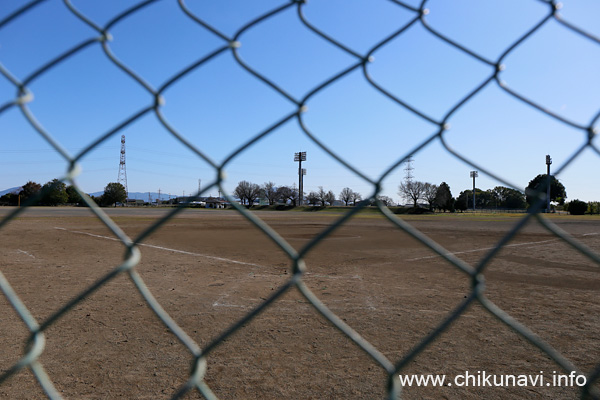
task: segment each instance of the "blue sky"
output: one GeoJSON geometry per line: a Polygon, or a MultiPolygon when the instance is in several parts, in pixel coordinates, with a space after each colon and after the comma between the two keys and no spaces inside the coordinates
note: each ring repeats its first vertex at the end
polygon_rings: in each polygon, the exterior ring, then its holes
{"type": "MultiPolygon", "coordinates": [[[[360,66],[309,98],[301,120],[312,135],[371,180],[378,180],[381,174],[439,131],[436,123],[492,75],[495,68],[442,41],[417,22],[373,53],[367,71],[372,81],[417,111],[421,116],[392,101],[368,82],[360,66]]],[[[563,166],[587,139],[585,131],[554,119],[508,94],[493,80],[448,117],[444,141],[458,154],[520,189],[539,173],[545,173],[545,154],[553,156],[553,171],[563,166]]],[[[227,49],[169,86],[163,93],[165,103],[160,110],[170,125],[218,165],[244,143],[297,110],[296,104],[242,68],[227,49]]],[[[27,86],[35,98],[26,105],[45,130],[73,155],[153,102],[153,95],[109,60],[97,41],[35,78],[27,86]]],[[[501,78],[513,90],[578,126],[588,127],[600,111],[600,45],[551,20],[504,57],[501,78]]],[[[121,134],[126,136],[128,189],[133,192],[190,193],[215,180],[216,171],[170,134],[151,111],[104,141],[81,160],[82,174],[75,180],[85,192],[101,191],[107,183],[117,181],[121,134]]],[[[111,25],[109,48],[115,57],[155,89],[192,64],[224,46],[227,42],[188,17],[174,0],[160,0],[111,25]]],[[[358,58],[322,39],[302,24],[295,4],[239,35],[239,58],[298,102],[325,81],[357,63],[358,58]]],[[[331,157],[305,134],[294,117],[233,159],[227,166],[225,188],[231,192],[240,180],[285,185],[297,183],[297,163],[293,162],[294,152],[307,151],[305,192],[322,187],[337,194],[346,186],[367,196],[374,187],[331,157]]],[[[547,3],[538,0],[472,1],[429,0],[425,19],[428,26],[492,63],[550,12],[547,3]]],[[[50,60],[99,34],[72,14],[62,1],[47,0],[0,28],[0,64],[21,82],[50,60]]],[[[386,0],[311,0],[301,7],[306,20],[360,56],[415,18],[419,13],[386,0]]],[[[21,185],[30,179],[42,183],[65,174],[67,164],[31,126],[17,106],[0,113],[0,190],[21,185]]],[[[438,184],[447,181],[454,196],[473,185],[468,173],[475,168],[449,152],[437,138],[413,155],[414,179],[438,184]]],[[[254,18],[289,3],[282,1],[185,1],[190,11],[229,38],[254,18]]],[[[600,200],[599,154],[588,148],[559,175],[570,199],[600,200]]],[[[600,38],[600,3],[592,0],[565,0],[560,13],[565,20],[600,38]]],[[[72,0],[72,5],[98,26],[105,26],[114,16],[140,2],[119,0],[72,0]]],[[[400,202],[397,188],[405,174],[400,165],[383,182],[383,193],[400,202]]],[[[0,107],[14,100],[16,89],[5,76],[0,76],[0,107]]],[[[481,171],[476,186],[484,190],[505,184],[481,171]]],[[[20,0],[2,0],[0,20],[25,4],[20,0]]],[[[419,8],[421,1],[404,1],[407,6],[419,8]]]]}

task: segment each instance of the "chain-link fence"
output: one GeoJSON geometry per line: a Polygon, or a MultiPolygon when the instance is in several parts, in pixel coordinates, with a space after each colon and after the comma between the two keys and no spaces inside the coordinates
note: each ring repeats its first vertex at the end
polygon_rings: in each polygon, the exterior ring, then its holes
{"type": "MultiPolygon", "coordinates": [[[[451,148],[447,143],[448,121],[486,88],[495,87],[524,107],[535,109],[545,117],[578,130],[586,140],[555,172],[559,173],[578,160],[584,150],[600,156],[595,138],[600,110],[584,125],[546,108],[508,86],[502,79],[504,60],[549,24],[557,24],[566,34],[575,35],[583,42],[600,45],[600,39],[559,15],[560,4],[554,1],[539,1],[546,13],[492,60],[432,28],[428,22],[428,0],[415,5],[393,0],[389,2],[412,16],[392,33],[369,46],[368,52],[359,53],[315,26],[305,15],[305,9],[311,6],[304,1],[283,2],[271,10],[240,25],[233,36],[226,35],[190,9],[184,0],[170,3],[201,29],[221,42],[213,51],[178,71],[157,88],[152,87],[144,78],[117,57],[111,49],[112,31],[158,1],[142,1],[112,17],[102,26],[79,11],[71,1],[65,0],[64,5],[70,16],[96,32],[62,53],[52,55],[26,75],[0,64],[0,71],[16,92],[15,97],[0,106],[0,118],[10,110],[20,109],[22,116],[57,153],[68,167],[68,173],[60,179],[75,186],[92,212],[128,250],[122,263],[44,320],[37,321],[4,276],[0,274],[0,287],[5,297],[29,330],[30,335],[20,359],[0,375],[0,384],[24,369],[30,369],[49,398],[62,398],[40,359],[45,350],[45,338],[48,329],[101,287],[122,273],[129,276],[147,303],[173,335],[188,349],[196,360],[186,383],[173,394],[174,399],[196,389],[206,398],[216,398],[204,378],[208,359],[216,347],[267,309],[278,307],[277,300],[295,287],[316,310],[383,369],[387,377],[387,392],[389,399],[402,396],[398,375],[473,304],[478,302],[488,312],[543,352],[562,370],[586,375],[587,383],[581,389],[581,397],[600,398],[597,386],[600,375],[600,359],[592,370],[583,371],[528,328],[488,299],[483,281],[487,267],[503,248],[532,220],[537,220],[549,232],[599,266],[600,256],[539,213],[545,208],[543,193],[530,213],[518,218],[511,230],[475,264],[471,265],[451,253],[402,219],[394,215],[379,201],[377,206],[384,217],[399,230],[406,233],[471,278],[471,289],[464,301],[410,351],[398,360],[391,360],[334,313],[308,288],[304,280],[307,269],[304,260],[322,240],[346,223],[365,207],[366,201],[355,207],[298,251],[256,215],[236,203],[223,185],[225,173],[233,160],[291,120],[296,120],[307,138],[345,168],[370,184],[369,200],[377,197],[382,191],[383,181],[412,155],[417,155],[435,143],[443,146],[447,154],[501,182],[505,182],[501,176],[451,148]],[[177,207],[132,240],[119,226],[80,189],[75,180],[81,159],[111,138],[120,136],[125,129],[148,114],[154,114],[167,132],[212,167],[214,178],[196,197],[216,188],[222,191],[238,212],[271,239],[290,259],[292,267],[288,280],[259,305],[203,346],[195,342],[160,305],[136,270],[142,249],[140,244],[184,209],[177,207]],[[292,104],[295,110],[280,117],[275,123],[265,122],[262,130],[245,142],[235,144],[222,162],[216,162],[166,119],[162,112],[164,92],[197,70],[212,63],[220,54],[230,52],[237,63],[260,83],[292,104]],[[435,126],[435,132],[398,156],[393,165],[375,179],[371,179],[352,163],[339,156],[334,147],[326,145],[305,123],[306,105],[312,98],[331,89],[340,80],[355,71],[362,71],[365,82],[400,109],[435,126]],[[98,51],[134,83],[146,91],[150,104],[117,124],[75,155],[69,153],[50,131],[46,130],[30,107],[33,97],[30,87],[35,80],[51,79],[53,68],[69,62],[85,51],[98,51]],[[423,27],[431,38],[453,48],[488,70],[486,78],[461,98],[440,118],[433,117],[377,82],[369,73],[375,54],[416,26],[423,27]],[[330,78],[311,88],[305,96],[298,98],[245,62],[240,53],[241,36],[264,23],[294,10],[296,17],[307,31],[346,54],[352,61],[330,78]]],[[[46,1],[38,0],[21,5],[0,21],[0,32],[28,15],[46,1]]],[[[43,193],[14,210],[0,222],[0,231],[41,198],[43,193]]],[[[3,133],[4,141],[11,140],[3,133]]]]}

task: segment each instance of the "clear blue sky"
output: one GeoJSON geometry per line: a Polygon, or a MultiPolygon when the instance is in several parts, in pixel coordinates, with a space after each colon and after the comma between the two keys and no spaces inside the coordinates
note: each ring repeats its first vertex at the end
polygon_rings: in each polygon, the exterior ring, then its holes
{"type": "MultiPolygon", "coordinates": [[[[297,109],[294,103],[244,70],[228,49],[165,89],[162,113],[172,127],[218,164],[242,144],[297,109]]],[[[560,168],[587,139],[585,132],[553,119],[511,96],[493,81],[448,118],[450,129],[443,135],[448,145],[461,155],[517,187],[524,188],[535,175],[545,172],[545,154],[553,156],[553,170],[560,168]]],[[[359,67],[309,99],[302,119],[312,135],[373,180],[438,131],[439,127],[387,98],[367,81],[359,67]]],[[[111,62],[97,41],[27,84],[35,99],[27,105],[40,124],[73,155],[154,101],[146,90],[111,62]]],[[[501,78],[510,88],[573,123],[587,127],[600,110],[600,45],[578,35],[552,20],[505,57],[501,78]]],[[[367,69],[374,82],[433,121],[441,121],[455,105],[492,75],[495,69],[440,40],[418,22],[375,52],[367,69]]],[[[101,191],[107,183],[117,181],[121,134],[126,135],[128,189],[132,192],[193,193],[200,178],[203,186],[215,180],[215,170],[171,136],[153,113],[148,113],[102,143],[81,160],[82,173],[76,180],[85,192],[101,191]]],[[[226,44],[224,40],[189,18],[174,0],[160,0],[111,26],[110,52],[155,89],[192,64],[226,44]]],[[[321,38],[301,23],[295,5],[241,34],[239,57],[298,101],[326,80],[356,63],[358,59],[321,38]]],[[[294,152],[307,151],[305,193],[322,186],[337,195],[346,186],[367,196],[373,187],[333,159],[308,138],[294,118],[238,156],[227,167],[226,189],[231,192],[240,180],[291,185],[298,182],[294,152]]],[[[548,5],[537,0],[471,1],[430,0],[426,20],[430,27],[494,63],[507,48],[548,14],[548,5]]],[[[50,60],[99,34],[71,13],[62,1],[47,0],[0,28],[0,64],[21,82],[50,60]]],[[[417,13],[386,0],[309,0],[302,8],[307,21],[363,57],[375,45],[416,17],[417,13]]],[[[22,185],[29,180],[44,183],[65,173],[66,164],[28,123],[17,106],[0,113],[0,190],[22,185]]],[[[230,38],[250,20],[289,2],[271,0],[185,1],[191,12],[230,38]]],[[[448,152],[437,139],[414,155],[414,179],[438,184],[447,181],[454,196],[473,185],[468,172],[475,169],[448,152]]],[[[600,156],[589,148],[559,175],[570,199],[600,200],[600,156]]],[[[568,0],[560,11],[565,20],[599,37],[600,2],[592,0],[568,0]]],[[[99,27],[139,1],[111,0],[73,0],[72,4],[99,27]]],[[[383,181],[384,194],[400,202],[397,188],[405,173],[401,165],[383,181]]],[[[15,86],[0,75],[0,107],[15,98],[15,86]]],[[[22,0],[1,0],[0,20],[26,3],[22,0]]],[[[484,190],[505,184],[480,171],[476,186],[484,190]]],[[[421,1],[404,2],[418,8],[421,1]]]]}

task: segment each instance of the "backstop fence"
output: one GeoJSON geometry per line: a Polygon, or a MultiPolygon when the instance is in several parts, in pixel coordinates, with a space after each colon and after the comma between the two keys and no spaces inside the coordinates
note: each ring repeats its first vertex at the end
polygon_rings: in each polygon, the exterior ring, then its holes
{"type": "MultiPolygon", "coordinates": [[[[147,303],[173,335],[187,348],[196,361],[186,383],[171,395],[178,398],[195,389],[206,398],[216,397],[204,378],[208,358],[217,346],[268,308],[277,306],[277,300],[294,288],[326,319],[381,367],[387,376],[387,394],[389,398],[400,398],[402,393],[398,377],[411,361],[443,333],[471,304],[478,303],[489,313],[546,354],[560,369],[586,375],[587,383],[581,389],[581,397],[599,398],[600,360],[593,370],[583,371],[533,332],[487,298],[483,281],[486,267],[512,238],[531,220],[536,220],[548,231],[599,266],[600,255],[555,225],[541,213],[545,206],[544,194],[538,194],[539,200],[488,253],[472,266],[454,255],[387,209],[379,200],[376,204],[382,215],[399,230],[408,234],[459,270],[471,277],[471,289],[465,299],[410,351],[398,360],[390,360],[327,307],[306,285],[303,278],[307,269],[304,259],[317,244],[353,217],[367,202],[359,204],[301,249],[297,251],[256,215],[236,203],[223,185],[224,174],[234,159],[290,121],[296,120],[306,137],[342,166],[370,184],[372,190],[367,201],[375,198],[382,192],[382,182],[410,156],[417,155],[434,144],[442,146],[451,157],[503,183],[500,175],[452,149],[447,143],[448,121],[484,90],[492,86],[519,102],[521,107],[534,109],[545,117],[578,131],[583,141],[576,151],[557,169],[556,174],[577,161],[584,151],[600,156],[596,135],[600,110],[585,123],[576,122],[523,95],[502,80],[504,60],[549,24],[557,25],[565,34],[578,36],[576,40],[598,46],[600,39],[560,15],[560,3],[548,0],[536,1],[546,9],[544,17],[537,20],[495,58],[491,59],[439,32],[428,23],[429,7],[434,7],[436,2],[424,0],[417,4],[393,0],[388,1],[412,16],[390,34],[370,46],[368,51],[359,53],[311,23],[304,13],[310,4],[302,0],[284,1],[269,11],[240,25],[232,37],[226,34],[189,9],[189,0],[169,3],[221,44],[192,64],[184,66],[156,89],[112,52],[111,42],[119,39],[110,34],[116,27],[125,25],[140,12],[161,2],[150,0],[133,4],[101,25],[79,11],[74,1],[65,0],[63,5],[69,16],[96,32],[64,52],[52,55],[26,75],[0,63],[0,72],[17,94],[0,105],[0,119],[7,115],[9,110],[19,109],[22,117],[63,159],[68,173],[59,179],[75,186],[94,215],[107,226],[128,251],[122,263],[44,320],[36,320],[5,277],[0,274],[0,290],[31,333],[21,356],[8,370],[0,371],[0,385],[24,369],[30,369],[49,398],[58,399],[61,395],[40,359],[45,349],[45,337],[49,328],[97,290],[120,274],[128,275],[147,303]],[[214,178],[196,197],[218,187],[234,205],[236,211],[268,236],[289,258],[291,265],[289,279],[270,296],[204,346],[200,346],[180,327],[160,305],[136,270],[140,257],[140,244],[183,209],[176,208],[135,238],[128,237],[113,220],[84,193],[75,181],[80,160],[109,139],[121,134],[129,126],[148,114],[154,114],[168,135],[180,142],[213,168],[214,178]],[[293,105],[295,110],[274,122],[265,122],[263,129],[241,144],[236,142],[223,162],[216,162],[166,119],[161,110],[165,91],[222,54],[230,52],[236,63],[261,84],[293,105]],[[305,123],[306,104],[316,95],[326,92],[353,71],[362,71],[364,81],[400,109],[433,126],[433,133],[415,146],[400,153],[392,166],[373,180],[309,130],[305,123]],[[100,136],[90,139],[90,144],[76,154],[70,154],[30,108],[34,94],[30,88],[33,82],[51,78],[54,67],[70,62],[84,51],[96,51],[147,93],[148,104],[100,136]],[[371,76],[370,67],[377,62],[373,55],[388,46],[416,26],[422,27],[430,38],[456,50],[488,70],[487,77],[452,105],[441,118],[434,118],[379,83],[371,76]],[[304,97],[296,97],[243,60],[240,48],[241,37],[262,24],[292,11],[305,29],[347,55],[349,63],[337,73],[314,87],[304,97]]],[[[34,10],[49,1],[37,0],[19,4],[0,21],[0,33],[17,22],[27,20],[34,10]]],[[[0,222],[0,231],[41,198],[39,194],[13,211],[0,222]]],[[[23,54],[40,50],[23,48],[23,54]]],[[[12,140],[2,131],[3,141],[12,140]]],[[[34,34],[44,34],[33,26],[34,34]]],[[[600,109],[596,96],[595,108],[600,109]]],[[[297,71],[298,80],[303,72],[297,71]]]]}

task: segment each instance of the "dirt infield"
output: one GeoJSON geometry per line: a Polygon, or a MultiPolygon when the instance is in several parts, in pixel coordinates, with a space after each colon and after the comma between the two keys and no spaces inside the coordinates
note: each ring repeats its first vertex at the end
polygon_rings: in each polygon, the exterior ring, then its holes
{"type": "MultiPolygon", "coordinates": [[[[335,313],[395,363],[408,352],[470,293],[471,279],[378,215],[364,214],[355,217],[316,246],[306,257],[307,272],[303,281],[335,313]]],[[[289,279],[291,260],[271,240],[234,211],[188,210],[172,219],[142,243],[142,262],[135,268],[170,315],[202,348],[289,279]]],[[[133,398],[138,399],[170,398],[188,378],[193,358],[152,312],[125,273],[113,279],[48,328],[41,363],[63,397],[77,399],[133,398]]],[[[379,366],[312,308],[296,289],[292,289],[209,354],[206,381],[219,398],[306,399],[384,398],[387,377],[379,366]]],[[[600,363],[600,267],[532,221],[506,246],[484,271],[487,297],[536,333],[587,374],[600,363]]],[[[124,247],[87,209],[35,209],[28,210],[1,230],[0,270],[39,323],[123,261],[124,247]]],[[[404,370],[402,374],[444,374],[450,377],[468,373],[544,375],[545,382],[552,382],[553,371],[563,373],[553,361],[475,303],[445,332],[404,370]]],[[[406,221],[459,257],[474,266],[522,216],[435,215],[406,217],[406,221]]],[[[522,387],[404,387],[403,399],[434,399],[575,398],[580,393],[577,387],[543,385],[522,387]]],[[[257,214],[298,250],[342,214],[294,212],[261,212],[257,214]]],[[[23,354],[28,331],[4,297],[0,295],[0,374],[12,366],[23,354]]],[[[589,247],[600,253],[600,218],[557,216],[551,220],[589,247]]],[[[110,216],[132,239],[160,217],[165,210],[109,209],[110,216]]],[[[15,399],[45,398],[32,373],[25,369],[0,385],[0,397],[15,399]]],[[[201,398],[197,392],[190,392],[184,398],[201,398]]],[[[2,217],[9,209],[0,209],[2,217]]]]}

